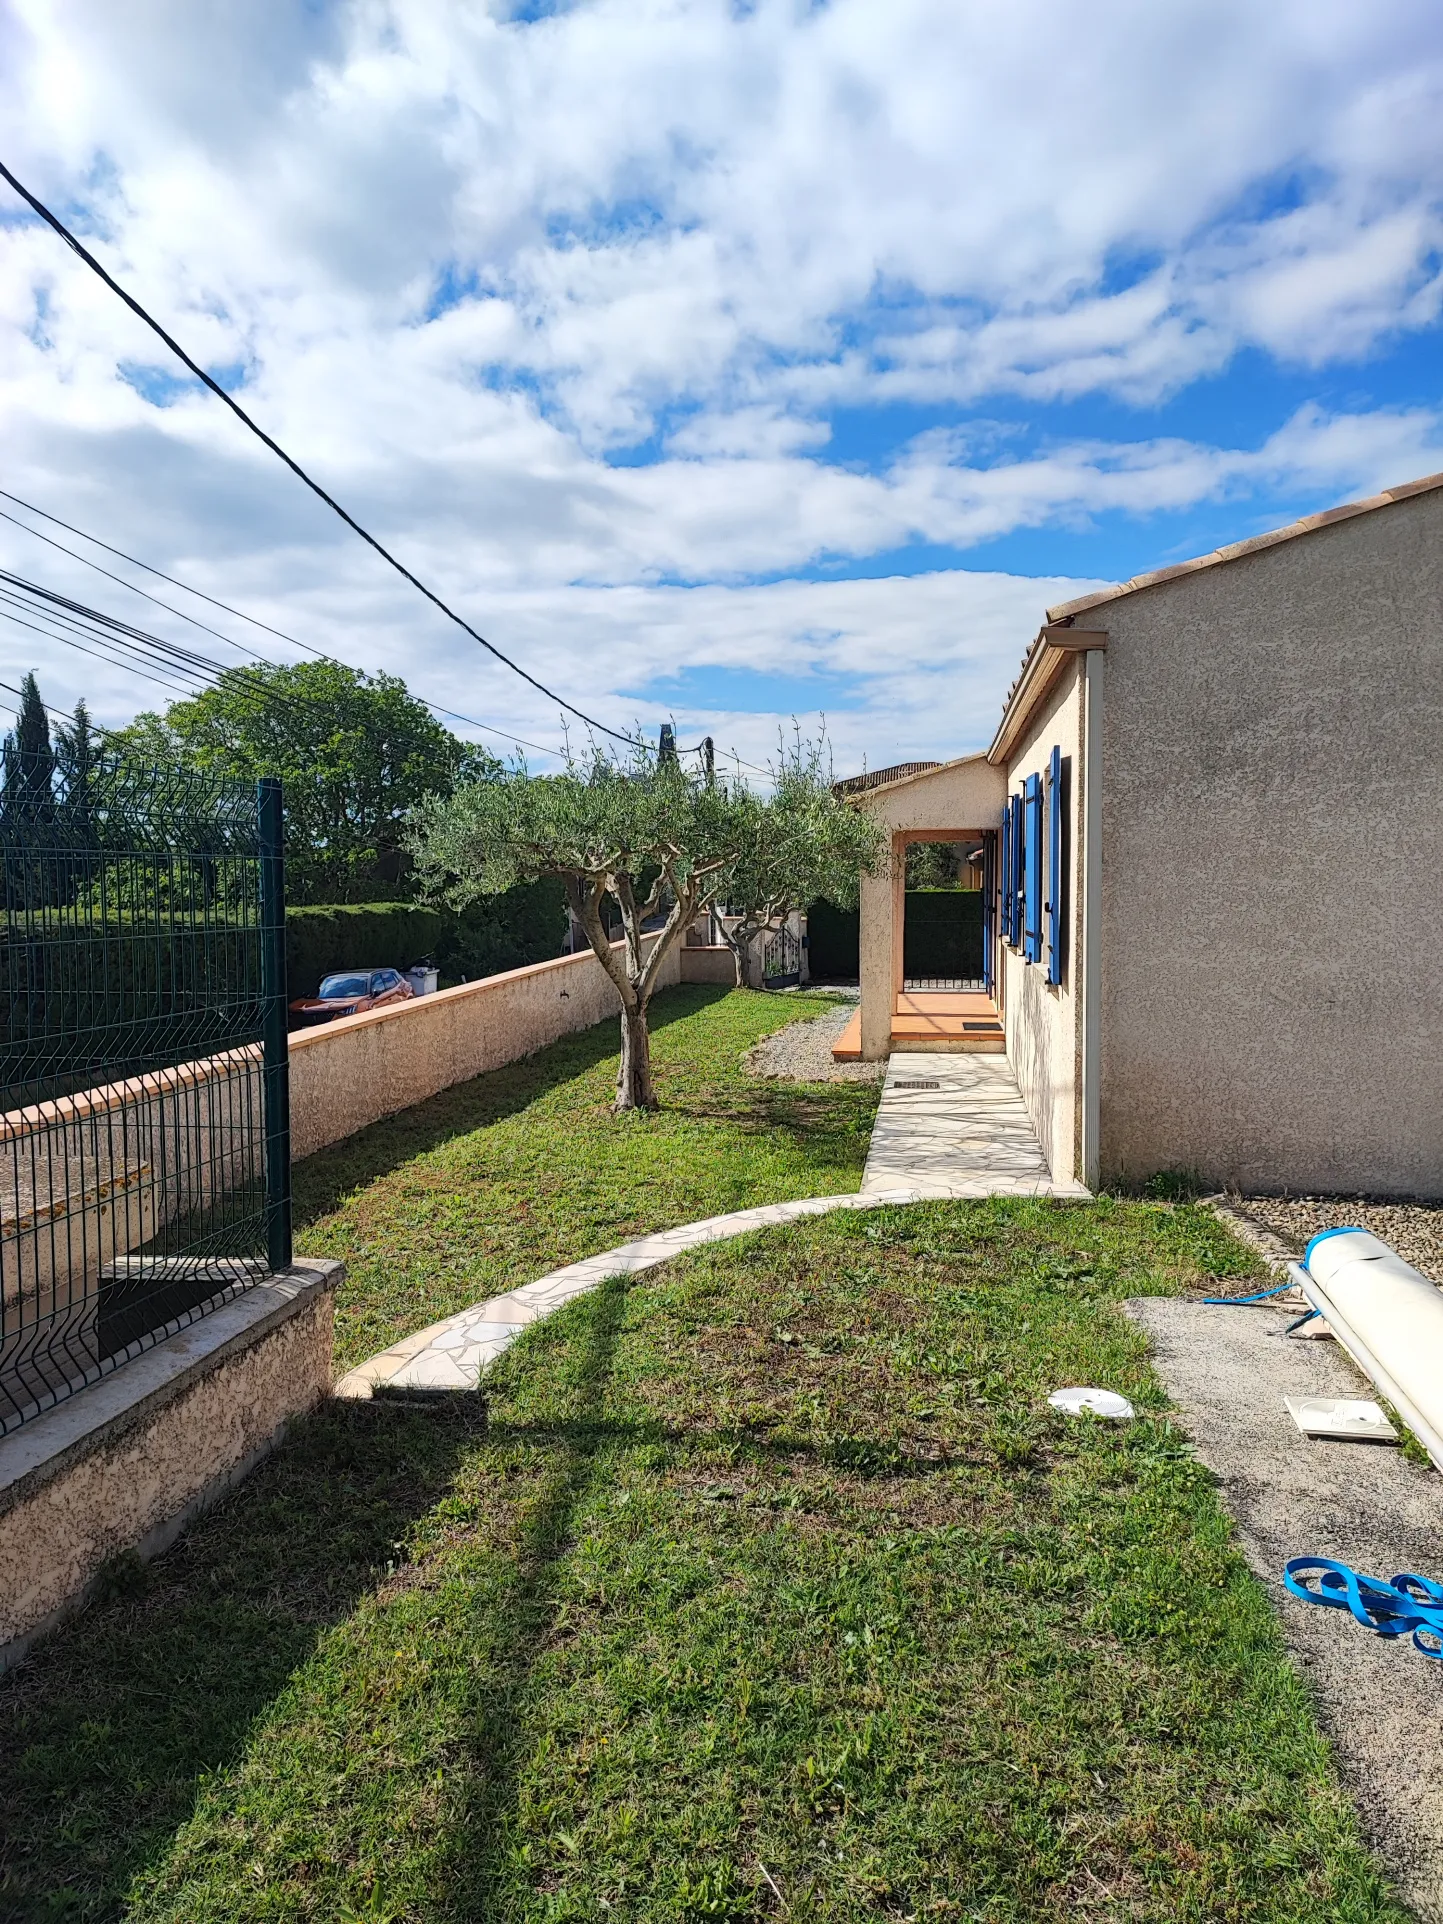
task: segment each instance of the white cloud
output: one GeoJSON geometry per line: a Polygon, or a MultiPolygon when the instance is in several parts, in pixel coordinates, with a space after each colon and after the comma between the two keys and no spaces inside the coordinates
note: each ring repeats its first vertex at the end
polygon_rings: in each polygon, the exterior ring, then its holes
{"type": "MultiPolygon", "coordinates": [[[[915,542],[960,549],[1011,532],[1236,499],[1246,533],[1288,492],[1350,494],[1443,465],[1437,403],[1336,415],[1309,406],[1232,448],[1139,433],[1114,443],[1048,430],[1047,405],[1100,393],[1144,407],[1252,345],[1298,367],[1366,354],[1397,330],[1434,325],[1443,293],[1443,15],[1423,0],[1177,0],[1177,4],[840,0],[813,9],[785,0],[596,0],[525,25],[468,4],[180,5],[177,0],[0,0],[0,80],[11,165],[98,237],[107,263],[209,363],[245,368],[247,405],[365,520],[540,673],[615,717],[658,664],[856,678],[848,754],[941,751],[975,739],[974,697],[992,712],[1038,610],[1078,586],[948,572],[882,582],[748,584],[748,579],[885,555],[915,542]],[[1024,396],[1040,430],[1017,446],[984,426],[924,430],[862,461],[832,429],[839,410],[891,401],[918,410],[1024,396]],[[959,667],[954,630],[969,623],[987,657],[959,667]],[[895,655],[907,668],[902,689],[867,665],[895,655]],[[639,465],[604,458],[635,443],[639,465]]],[[[163,349],[49,234],[25,224],[0,233],[0,396],[10,486],[362,661],[410,663],[417,682],[549,740],[552,717],[459,647],[206,396],[184,393],[157,410],[119,371],[165,370],[163,349]]],[[[733,718],[754,753],[771,725],[733,718]]]]}

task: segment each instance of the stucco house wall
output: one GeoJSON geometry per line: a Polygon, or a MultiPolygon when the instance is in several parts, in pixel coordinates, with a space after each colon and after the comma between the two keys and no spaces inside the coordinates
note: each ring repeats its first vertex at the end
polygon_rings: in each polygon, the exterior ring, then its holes
{"type": "Polygon", "coordinates": [[[1080,1110],[1082,1038],[1080,984],[1082,954],[1081,824],[1084,656],[1070,658],[1058,683],[1039,705],[1007,762],[1007,794],[1020,793],[1027,775],[1045,775],[1054,744],[1069,762],[1067,844],[1066,959],[1062,984],[1048,985],[1046,961],[1028,964],[1020,951],[996,942],[998,998],[1002,1009],[1008,1058],[1054,1178],[1081,1177],[1080,1110]]]}
{"type": "Polygon", "coordinates": [[[1076,625],[1108,631],[1103,738],[1101,910],[1101,1154],[1103,1178],[1135,1180],[1162,1168],[1186,1168],[1245,1189],[1443,1194],[1443,673],[1443,491],[1435,488],[1119,596],[1075,615],[1076,625]]]}
{"type": "Polygon", "coordinates": [[[990,764],[982,753],[947,762],[864,794],[859,800],[887,835],[893,850],[885,871],[862,877],[860,926],[861,1052],[864,1060],[882,1060],[889,1054],[895,994],[902,980],[902,947],[905,907],[905,871],[896,849],[905,846],[906,833],[951,830],[962,836],[998,825],[1005,791],[1005,771],[990,764]]]}

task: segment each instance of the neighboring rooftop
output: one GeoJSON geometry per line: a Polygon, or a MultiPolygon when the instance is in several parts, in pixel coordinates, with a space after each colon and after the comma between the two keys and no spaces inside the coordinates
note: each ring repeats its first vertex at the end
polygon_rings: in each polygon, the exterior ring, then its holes
{"type": "Polygon", "coordinates": [[[856,793],[892,783],[941,766],[935,759],[905,762],[837,781],[833,786],[837,794],[856,793]]]}

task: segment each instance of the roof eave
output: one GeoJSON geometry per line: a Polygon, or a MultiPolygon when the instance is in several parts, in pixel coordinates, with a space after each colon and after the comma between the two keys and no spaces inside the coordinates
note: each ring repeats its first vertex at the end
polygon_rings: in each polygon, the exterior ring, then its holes
{"type": "Polygon", "coordinates": [[[989,762],[1000,765],[1006,760],[1040,702],[1050,693],[1069,663],[1082,653],[1106,649],[1108,638],[1106,630],[1077,628],[1068,623],[1050,622],[1042,627],[1028,650],[1021,673],[1010,692],[996,734],[986,754],[989,762]]]}

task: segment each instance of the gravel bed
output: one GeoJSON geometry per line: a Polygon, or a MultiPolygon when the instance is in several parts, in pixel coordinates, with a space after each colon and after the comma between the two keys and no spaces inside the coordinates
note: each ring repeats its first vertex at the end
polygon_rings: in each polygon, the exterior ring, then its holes
{"type": "Polygon", "coordinates": [[[834,1081],[881,1082],[886,1075],[887,1061],[836,1063],[831,1054],[832,1046],[854,1012],[855,1002],[842,1005],[813,1020],[795,1023],[758,1043],[747,1055],[746,1068],[750,1074],[766,1079],[781,1079],[807,1082],[834,1081]]]}
{"type": "Polygon", "coordinates": [[[1233,1206],[1280,1237],[1300,1255],[1309,1239],[1321,1229],[1357,1225],[1377,1235],[1408,1262],[1443,1287],[1443,1204],[1360,1199],[1311,1197],[1282,1199],[1272,1197],[1233,1199],[1233,1206]]]}

